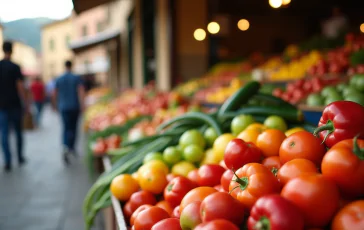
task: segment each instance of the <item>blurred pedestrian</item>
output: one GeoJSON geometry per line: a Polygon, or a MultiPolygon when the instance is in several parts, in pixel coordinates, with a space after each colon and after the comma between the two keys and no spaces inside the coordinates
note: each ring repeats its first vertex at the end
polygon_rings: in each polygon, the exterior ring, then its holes
{"type": "Polygon", "coordinates": [[[333,39],[337,38],[340,34],[344,33],[348,28],[348,20],[346,16],[344,15],[339,7],[336,6],[332,8],[332,16],[322,23],[322,31],[324,36],[328,38],[333,39]]]}
{"type": "Polygon", "coordinates": [[[40,124],[41,113],[45,102],[46,96],[45,87],[43,82],[41,78],[40,77],[36,77],[31,84],[30,88],[31,90],[33,101],[36,111],[35,117],[36,125],[39,126],[40,124]]]}
{"type": "Polygon", "coordinates": [[[13,127],[16,135],[17,151],[18,162],[21,166],[26,162],[23,153],[23,129],[22,125],[23,119],[23,107],[28,114],[29,110],[29,104],[24,83],[24,78],[21,72],[20,66],[11,61],[12,51],[12,43],[7,41],[3,43],[4,59],[0,61],[0,121],[1,141],[5,165],[4,169],[7,172],[11,171],[12,165],[12,157],[9,142],[9,138],[10,128],[13,127]]]}
{"type": "Polygon", "coordinates": [[[64,144],[63,159],[67,166],[70,162],[69,158],[71,154],[76,155],[75,150],[75,145],[77,133],[77,129],[79,117],[84,108],[84,104],[85,90],[82,81],[80,77],[72,73],[72,61],[66,61],[65,64],[66,72],[61,76],[56,79],[54,93],[54,102],[57,106],[57,108],[61,115],[63,126],[63,146],[64,144]]]}
{"type": "Polygon", "coordinates": [[[49,81],[46,85],[46,93],[47,101],[51,103],[52,103],[52,98],[54,90],[55,84],[55,80],[57,79],[53,79],[49,81]]]}

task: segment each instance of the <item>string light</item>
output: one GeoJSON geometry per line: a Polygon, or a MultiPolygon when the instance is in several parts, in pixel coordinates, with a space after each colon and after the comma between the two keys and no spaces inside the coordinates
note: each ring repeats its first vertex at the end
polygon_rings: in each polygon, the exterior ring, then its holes
{"type": "Polygon", "coordinates": [[[220,30],[220,25],[216,22],[210,22],[207,27],[208,32],[212,34],[217,34],[220,30]]]}
{"type": "Polygon", "coordinates": [[[283,0],[269,0],[269,5],[273,8],[278,8],[282,6],[283,2],[283,0]]]}
{"type": "Polygon", "coordinates": [[[194,32],[194,38],[198,41],[202,41],[206,38],[206,34],[205,30],[204,30],[200,28],[198,30],[197,28],[194,32]]]}
{"type": "Polygon", "coordinates": [[[245,19],[240,19],[242,20],[239,20],[237,25],[240,30],[245,31],[249,29],[250,25],[249,21],[245,19]]]}

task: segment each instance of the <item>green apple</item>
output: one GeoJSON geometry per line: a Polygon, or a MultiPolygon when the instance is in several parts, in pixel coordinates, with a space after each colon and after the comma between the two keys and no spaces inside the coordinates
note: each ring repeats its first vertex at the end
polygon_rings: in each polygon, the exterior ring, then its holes
{"type": "Polygon", "coordinates": [[[321,95],[317,94],[310,94],[307,98],[307,100],[306,101],[308,106],[320,106],[324,105],[324,99],[321,95]]]}
{"type": "Polygon", "coordinates": [[[325,103],[327,105],[333,102],[343,100],[343,99],[339,94],[335,95],[333,94],[326,98],[325,103]]]}
{"type": "Polygon", "coordinates": [[[321,95],[324,97],[329,97],[329,96],[338,94],[338,93],[335,87],[333,86],[327,86],[323,88],[321,92],[321,95]]]}
{"type": "Polygon", "coordinates": [[[348,95],[345,98],[345,100],[355,102],[363,106],[364,106],[364,94],[358,93],[352,93],[348,95]]]}

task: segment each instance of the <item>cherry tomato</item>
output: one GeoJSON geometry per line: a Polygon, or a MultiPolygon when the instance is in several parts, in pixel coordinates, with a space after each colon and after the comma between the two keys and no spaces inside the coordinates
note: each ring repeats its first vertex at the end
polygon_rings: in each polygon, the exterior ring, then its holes
{"type": "Polygon", "coordinates": [[[326,151],[325,146],[320,142],[323,142],[319,138],[314,136],[312,133],[305,131],[300,131],[295,133],[294,133],[285,139],[282,143],[280,147],[279,154],[282,165],[283,164],[291,160],[299,158],[303,158],[312,161],[316,166],[320,166],[323,157],[326,151]]]}
{"type": "Polygon", "coordinates": [[[167,175],[166,178],[168,182],[169,182],[177,176],[175,175],[170,173],[170,174],[167,175]]]}
{"type": "Polygon", "coordinates": [[[225,171],[225,170],[222,166],[218,165],[211,164],[207,164],[202,166],[198,169],[198,182],[199,186],[207,186],[212,187],[216,185],[220,184],[221,177],[225,171]]]}
{"type": "Polygon", "coordinates": [[[256,144],[263,154],[263,156],[267,157],[274,156],[278,156],[279,154],[279,150],[282,142],[285,140],[286,136],[281,130],[275,129],[267,129],[258,136],[256,144]]]}
{"type": "Polygon", "coordinates": [[[278,170],[277,177],[281,184],[284,185],[290,180],[299,176],[303,175],[312,174],[316,174],[318,173],[318,169],[316,167],[314,163],[306,159],[294,159],[286,163],[278,170]]]}
{"type": "Polygon", "coordinates": [[[179,205],[185,195],[191,190],[196,187],[196,185],[188,179],[184,177],[180,176],[178,176],[171,180],[165,188],[164,193],[164,199],[170,203],[173,207],[179,205]]]}
{"type": "Polygon", "coordinates": [[[246,129],[237,136],[238,139],[241,139],[246,142],[250,142],[256,144],[258,137],[262,132],[263,131],[259,129],[249,128],[249,125],[247,129],[246,129]]]}
{"type": "Polygon", "coordinates": [[[139,182],[140,186],[143,190],[151,192],[155,194],[159,194],[163,192],[165,187],[168,183],[167,178],[166,180],[166,175],[162,170],[158,169],[144,169],[144,171],[139,174],[139,182]]]}
{"type": "Polygon", "coordinates": [[[184,229],[193,229],[199,224],[202,222],[200,214],[201,201],[194,201],[186,206],[184,210],[181,212],[180,219],[180,224],[183,230],[184,229]]]}
{"type": "Polygon", "coordinates": [[[233,171],[228,169],[228,170],[225,171],[221,178],[221,181],[220,182],[224,191],[228,192],[229,190],[229,186],[232,179],[234,175],[233,171]]]}
{"type": "Polygon", "coordinates": [[[180,222],[178,218],[169,218],[162,220],[155,224],[151,229],[152,230],[182,230],[181,225],[180,227],[180,222]]]}
{"type": "Polygon", "coordinates": [[[261,164],[257,163],[250,163],[243,166],[243,167],[236,171],[235,175],[229,186],[229,190],[232,196],[241,202],[246,208],[250,210],[256,201],[261,197],[265,195],[270,194],[279,193],[281,188],[279,183],[276,177],[266,167],[261,164]]]}
{"type": "Polygon", "coordinates": [[[124,214],[126,219],[129,219],[131,216],[133,212],[132,207],[130,202],[126,202],[123,208],[123,214],[124,214]]]}
{"type": "Polygon", "coordinates": [[[306,227],[323,227],[327,225],[333,217],[339,206],[339,192],[337,186],[330,180],[321,175],[303,175],[289,181],[284,187],[280,195],[295,204],[300,210],[304,216],[306,227]]]}
{"type": "Polygon", "coordinates": [[[158,202],[157,201],[155,197],[151,192],[143,191],[138,191],[131,196],[129,201],[133,212],[140,206],[146,204],[154,205],[158,202]]]}
{"type": "Polygon", "coordinates": [[[364,196],[364,160],[358,157],[363,155],[362,151],[359,150],[364,148],[364,140],[357,140],[356,144],[357,144],[358,149],[354,150],[354,143],[353,139],[342,141],[336,144],[328,151],[324,157],[321,165],[322,173],[325,177],[332,179],[338,186],[341,192],[345,197],[350,198],[358,198],[364,196]]]}
{"type": "Polygon", "coordinates": [[[126,201],[130,199],[131,195],[139,190],[139,186],[137,181],[130,175],[128,174],[121,174],[123,175],[116,176],[112,181],[110,186],[110,190],[113,195],[119,200],[122,201],[126,201]]]}
{"type": "Polygon", "coordinates": [[[217,192],[217,190],[213,188],[209,187],[197,187],[188,192],[184,197],[181,202],[180,207],[180,213],[182,213],[183,209],[190,203],[194,202],[195,201],[202,201],[206,197],[211,194],[217,192]]]}
{"type": "Polygon", "coordinates": [[[172,214],[171,217],[180,218],[180,207],[178,206],[177,205],[174,209],[172,214]]]}
{"type": "Polygon", "coordinates": [[[333,220],[331,230],[360,230],[364,229],[364,200],[358,200],[351,203],[350,203],[340,210],[336,215],[333,220]]]}
{"type": "Polygon", "coordinates": [[[239,230],[239,228],[235,225],[229,221],[227,220],[222,219],[219,219],[208,222],[199,224],[194,230],[223,230],[221,229],[230,230],[239,230]]]}
{"type": "Polygon", "coordinates": [[[142,205],[135,210],[132,214],[130,219],[130,223],[133,227],[136,218],[140,213],[141,212],[154,206],[147,204],[144,205],[142,205]]]}
{"type": "Polygon", "coordinates": [[[244,220],[244,206],[237,200],[227,193],[223,192],[217,192],[208,196],[202,201],[200,209],[200,215],[203,222],[211,221],[217,219],[225,219],[239,226],[244,220]]]}
{"type": "Polygon", "coordinates": [[[228,144],[231,140],[235,138],[232,134],[228,133],[227,133],[220,135],[214,142],[213,146],[213,150],[217,160],[219,160],[217,161],[223,160],[224,156],[225,149],[228,144]]]}
{"type": "Polygon", "coordinates": [[[281,164],[279,156],[273,156],[265,158],[262,162],[262,164],[266,167],[276,175],[278,171],[281,167],[282,164],[281,164]]]}
{"type": "Polygon", "coordinates": [[[249,142],[245,142],[244,140],[237,138],[235,138],[229,142],[225,150],[224,157],[224,161],[227,167],[232,170],[236,170],[248,163],[256,162],[260,162],[262,156],[261,152],[253,143],[249,142]]]}
{"type": "Polygon", "coordinates": [[[155,205],[155,206],[159,207],[163,209],[171,216],[172,216],[174,208],[174,206],[173,206],[168,202],[164,200],[160,201],[155,205]]]}
{"type": "Polygon", "coordinates": [[[138,214],[134,221],[134,226],[135,230],[141,230],[150,229],[154,226],[153,225],[164,219],[166,219],[170,217],[168,213],[164,210],[161,208],[153,206],[143,211],[138,214]]]}
{"type": "Polygon", "coordinates": [[[159,160],[151,160],[146,163],[138,169],[138,176],[139,176],[148,169],[157,170],[158,170],[162,171],[165,175],[165,176],[169,173],[169,169],[168,167],[163,161],[159,160]]]}
{"type": "Polygon", "coordinates": [[[196,184],[197,187],[199,181],[198,176],[198,169],[196,169],[191,171],[190,171],[187,176],[187,178],[195,184],[196,184]]]}

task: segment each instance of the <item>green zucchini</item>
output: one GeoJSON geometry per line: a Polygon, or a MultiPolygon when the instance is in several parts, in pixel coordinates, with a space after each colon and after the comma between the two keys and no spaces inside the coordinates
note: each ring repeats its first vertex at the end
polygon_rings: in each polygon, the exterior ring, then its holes
{"type": "Polygon", "coordinates": [[[157,128],[158,132],[177,122],[183,121],[187,121],[187,120],[196,122],[196,124],[200,124],[202,122],[213,128],[216,131],[217,135],[221,135],[222,133],[221,127],[220,126],[218,122],[212,117],[208,115],[201,112],[189,112],[189,113],[179,116],[169,120],[169,121],[163,123],[157,128]]]}
{"type": "Polygon", "coordinates": [[[260,83],[256,81],[251,81],[247,83],[241,88],[226,100],[220,108],[219,108],[217,116],[219,118],[224,114],[227,112],[234,111],[241,107],[242,105],[246,104],[249,100],[251,98],[259,91],[260,87],[260,83]]]}
{"type": "Polygon", "coordinates": [[[271,105],[278,106],[283,106],[287,108],[296,109],[297,109],[296,107],[288,102],[285,101],[280,98],[268,94],[260,93],[256,93],[258,94],[254,95],[253,99],[255,99],[261,102],[265,102],[271,105]]]}
{"type": "Polygon", "coordinates": [[[299,123],[303,122],[303,115],[302,111],[295,109],[291,109],[285,108],[283,109],[279,107],[273,106],[246,106],[246,107],[239,109],[236,113],[236,115],[245,114],[249,114],[255,116],[267,116],[274,115],[279,116],[286,120],[290,122],[299,123]]]}

